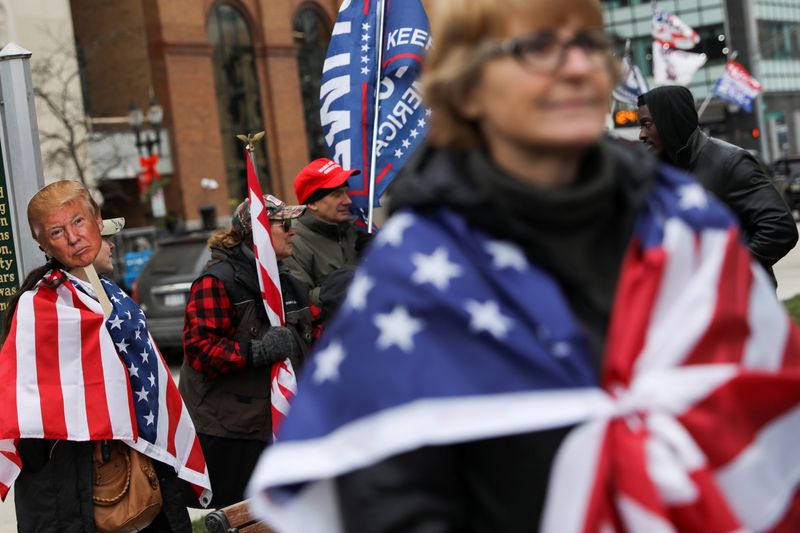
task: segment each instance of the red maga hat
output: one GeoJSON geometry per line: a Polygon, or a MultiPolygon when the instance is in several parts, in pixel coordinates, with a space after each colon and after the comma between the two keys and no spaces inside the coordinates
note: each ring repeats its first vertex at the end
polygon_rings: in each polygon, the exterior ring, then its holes
{"type": "Polygon", "coordinates": [[[320,189],[336,189],[346,184],[349,177],[356,174],[360,174],[360,170],[345,170],[339,164],[332,160],[325,158],[321,158],[313,161],[307,165],[299,172],[295,178],[294,185],[295,192],[299,203],[304,204],[314,192],[320,189]]]}

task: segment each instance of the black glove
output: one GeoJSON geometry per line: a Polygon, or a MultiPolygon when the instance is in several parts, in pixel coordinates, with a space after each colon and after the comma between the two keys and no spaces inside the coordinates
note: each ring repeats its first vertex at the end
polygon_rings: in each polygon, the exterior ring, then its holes
{"type": "Polygon", "coordinates": [[[248,361],[251,366],[256,367],[269,366],[288,357],[299,357],[299,351],[296,346],[296,342],[292,333],[287,327],[271,327],[264,335],[261,340],[252,340],[250,353],[248,357],[248,361]]]}
{"type": "Polygon", "coordinates": [[[323,320],[327,321],[338,309],[343,302],[346,296],[348,288],[354,276],[357,267],[353,265],[349,265],[340,268],[334,271],[327,276],[320,287],[319,296],[320,305],[322,312],[323,320]]]}
{"type": "Polygon", "coordinates": [[[367,247],[372,241],[375,235],[374,233],[369,233],[358,231],[356,237],[355,246],[355,250],[358,257],[361,258],[366,251],[367,247]]]}

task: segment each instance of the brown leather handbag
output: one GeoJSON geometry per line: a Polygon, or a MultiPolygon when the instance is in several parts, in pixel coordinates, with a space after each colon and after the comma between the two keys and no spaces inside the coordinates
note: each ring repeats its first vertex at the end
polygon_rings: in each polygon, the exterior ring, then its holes
{"type": "Polygon", "coordinates": [[[115,441],[97,441],[93,453],[94,477],[93,490],[94,514],[96,529],[101,533],[136,533],[152,523],[161,511],[162,497],[158,480],[152,460],[121,442],[115,441]]]}

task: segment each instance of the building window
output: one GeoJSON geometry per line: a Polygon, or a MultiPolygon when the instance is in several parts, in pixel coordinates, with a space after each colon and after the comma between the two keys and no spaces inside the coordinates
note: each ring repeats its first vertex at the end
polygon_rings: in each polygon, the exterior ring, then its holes
{"type": "MultiPolygon", "coordinates": [[[[236,138],[236,134],[253,133],[264,130],[258,80],[255,64],[255,56],[251,35],[246,20],[240,11],[230,4],[220,3],[213,7],[209,15],[207,31],[209,40],[213,47],[213,63],[217,102],[230,203],[237,204],[247,197],[247,175],[243,144],[236,138]]],[[[266,136],[256,149],[258,172],[262,187],[266,191],[271,190],[271,186],[266,140],[266,136]]]]}
{"type": "Polygon", "coordinates": [[[763,20],[758,20],[758,27],[759,47],[763,58],[769,60],[795,59],[800,59],[800,23],[787,21],[763,20]]]}
{"type": "Polygon", "coordinates": [[[326,53],[330,38],[330,28],[319,12],[311,7],[303,7],[298,12],[294,21],[294,29],[298,55],[297,60],[300,80],[309,154],[314,159],[327,156],[327,152],[320,120],[319,108],[321,76],[326,53]]]}

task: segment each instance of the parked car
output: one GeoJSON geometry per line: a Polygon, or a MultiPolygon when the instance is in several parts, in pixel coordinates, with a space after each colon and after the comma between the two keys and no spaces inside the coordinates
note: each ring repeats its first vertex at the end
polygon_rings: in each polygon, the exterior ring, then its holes
{"type": "Polygon", "coordinates": [[[210,233],[202,232],[168,239],[158,242],[155,250],[134,284],[133,295],[147,316],[148,328],[165,357],[172,362],[182,359],[182,334],[185,308],[193,281],[197,278],[211,256],[206,243],[210,233]]]}

